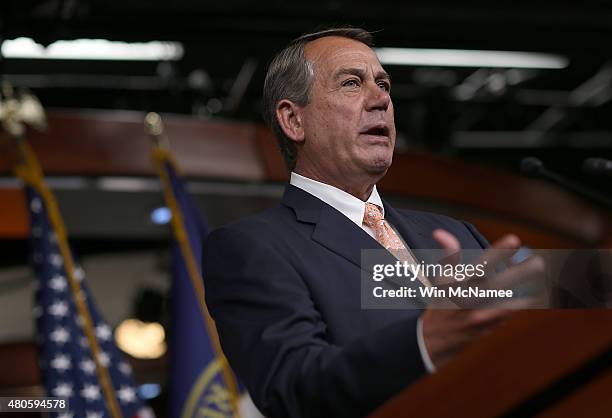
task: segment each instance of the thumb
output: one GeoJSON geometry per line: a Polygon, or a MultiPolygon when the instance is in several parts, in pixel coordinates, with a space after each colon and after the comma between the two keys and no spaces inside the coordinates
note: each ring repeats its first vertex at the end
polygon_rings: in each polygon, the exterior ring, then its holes
{"type": "Polygon", "coordinates": [[[441,263],[446,264],[452,264],[454,265],[460,262],[461,255],[460,254],[461,249],[461,245],[458,239],[451,233],[443,229],[435,229],[432,234],[433,239],[437,242],[440,247],[444,252],[444,257],[441,263]]]}

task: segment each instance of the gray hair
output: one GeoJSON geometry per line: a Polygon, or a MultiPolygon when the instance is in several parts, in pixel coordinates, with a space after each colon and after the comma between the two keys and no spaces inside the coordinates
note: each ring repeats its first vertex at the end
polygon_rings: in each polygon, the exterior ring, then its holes
{"type": "Polygon", "coordinates": [[[277,138],[281,153],[289,171],[294,169],[297,156],[297,148],[291,139],[286,136],[279,124],[276,114],[276,106],[282,100],[287,99],[301,106],[309,104],[310,92],[314,77],[313,65],[305,58],[304,48],[307,43],[323,37],[336,36],[353,39],[371,47],[373,43],[372,34],[364,29],[351,27],[337,27],[306,34],[294,40],[274,57],[269,66],[265,79],[263,93],[263,119],[272,129],[277,138]]]}

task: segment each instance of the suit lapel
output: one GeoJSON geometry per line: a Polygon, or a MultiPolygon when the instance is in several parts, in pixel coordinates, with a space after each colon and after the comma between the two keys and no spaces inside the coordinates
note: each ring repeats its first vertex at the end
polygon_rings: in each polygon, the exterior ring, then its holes
{"type": "Polygon", "coordinates": [[[436,252],[428,250],[436,250],[440,248],[438,244],[433,238],[431,234],[431,230],[423,225],[412,217],[403,216],[385,201],[383,201],[385,208],[385,217],[395,228],[404,240],[406,244],[411,250],[418,261],[424,261],[427,263],[435,263],[437,259],[436,252]]]}
{"type": "MultiPolygon", "coordinates": [[[[282,203],[293,209],[299,222],[314,224],[314,229],[311,237],[316,242],[361,268],[361,251],[371,249],[379,250],[384,249],[380,244],[354,223],[340,212],[319,199],[292,185],[288,185],[283,198],[282,203]]],[[[389,253],[389,261],[396,260],[389,253]]]]}
{"type": "Polygon", "coordinates": [[[321,209],[321,216],[313,232],[312,239],[339,255],[347,259],[357,266],[361,267],[361,251],[371,249],[379,250],[384,248],[380,244],[345,216],[334,208],[328,206],[321,209]]]}
{"type": "Polygon", "coordinates": [[[385,208],[385,219],[393,225],[397,231],[402,237],[408,246],[415,249],[422,248],[427,248],[429,249],[438,248],[436,241],[432,238],[429,230],[425,229],[423,225],[411,217],[402,216],[402,215],[385,201],[382,202],[385,208]]]}
{"type": "MultiPolygon", "coordinates": [[[[288,185],[281,203],[293,209],[298,222],[313,224],[312,240],[347,260],[368,274],[366,277],[371,277],[375,264],[395,264],[398,260],[374,239],[339,211],[312,195],[292,185],[288,185]],[[377,250],[364,260],[362,260],[362,250],[377,250]]],[[[421,229],[411,230],[409,225],[403,221],[401,216],[383,201],[386,213],[390,213],[392,222],[407,243],[420,244],[426,248],[437,248],[435,247],[427,247],[428,243],[421,229]]],[[[385,284],[390,287],[399,288],[407,283],[393,280],[385,280],[385,284]]]]}

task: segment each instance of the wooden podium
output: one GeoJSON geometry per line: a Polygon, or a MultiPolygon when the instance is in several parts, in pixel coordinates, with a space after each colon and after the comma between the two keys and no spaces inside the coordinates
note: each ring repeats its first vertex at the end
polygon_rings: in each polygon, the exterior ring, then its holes
{"type": "Polygon", "coordinates": [[[612,310],[543,310],[521,312],[487,336],[475,342],[444,368],[412,385],[384,404],[372,414],[369,418],[391,418],[408,417],[431,418],[466,417],[474,418],[507,417],[570,418],[612,417],[612,310]]]}

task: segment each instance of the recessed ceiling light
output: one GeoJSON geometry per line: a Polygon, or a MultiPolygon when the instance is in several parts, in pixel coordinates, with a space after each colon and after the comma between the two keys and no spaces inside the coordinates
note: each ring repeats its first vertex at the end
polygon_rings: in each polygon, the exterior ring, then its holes
{"type": "Polygon", "coordinates": [[[177,61],[183,57],[184,49],[181,43],[175,42],[155,41],[139,43],[131,43],[98,39],[59,40],[46,47],[29,38],[22,37],[12,40],[5,40],[2,44],[1,52],[5,58],[75,60],[114,60],[137,61],[177,61]]]}
{"type": "Polygon", "coordinates": [[[389,65],[431,66],[448,67],[502,68],[561,69],[567,67],[569,60],[565,57],[553,54],[526,52],[510,51],[476,50],[442,49],[395,48],[374,48],[381,63],[389,65]]]}

